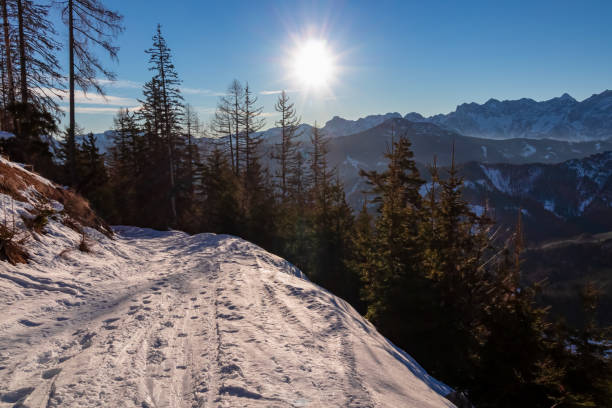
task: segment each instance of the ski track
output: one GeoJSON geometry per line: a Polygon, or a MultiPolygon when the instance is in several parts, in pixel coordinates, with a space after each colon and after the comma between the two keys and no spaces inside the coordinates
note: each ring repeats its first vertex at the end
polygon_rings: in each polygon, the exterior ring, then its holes
{"type": "Polygon", "coordinates": [[[73,257],[58,259],[52,269],[0,266],[0,271],[9,277],[0,281],[0,407],[24,406],[33,407],[357,407],[399,406],[448,407],[453,405],[439,395],[451,390],[427,375],[418,364],[379,335],[376,330],[343,301],[306,280],[286,262],[249,243],[234,237],[203,234],[191,237],[185,234],[120,227],[115,241],[102,237],[89,261],[81,263],[73,257]],[[56,278],[50,271],[64,268],[64,272],[56,278]]]}

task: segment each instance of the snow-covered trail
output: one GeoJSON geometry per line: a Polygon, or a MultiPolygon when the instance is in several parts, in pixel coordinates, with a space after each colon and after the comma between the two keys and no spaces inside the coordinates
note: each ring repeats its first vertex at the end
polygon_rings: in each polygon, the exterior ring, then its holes
{"type": "Polygon", "coordinates": [[[0,265],[0,408],[23,404],[29,407],[253,407],[453,407],[443,396],[451,390],[427,375],[413,359],[385,339],[347,303],[301,277],[301,273],[287,262],[243,240],[233,237],[209,234],[191,236],[178,232],[167,232],[121,227],[114,241],[98,234],[91,254],[61,251],[70,233],[54,228],[36,242],[40,251],[30,265],[0,265]]]}

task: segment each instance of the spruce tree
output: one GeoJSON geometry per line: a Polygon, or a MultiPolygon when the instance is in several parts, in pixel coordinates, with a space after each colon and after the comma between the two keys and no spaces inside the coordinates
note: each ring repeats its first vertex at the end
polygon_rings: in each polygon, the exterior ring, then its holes
{"type": "Polygon", "coordinates": [[[278,168],[276,176],[278,181],[281,198],[284,202],[291,193],[289,190],[291,186],[291,180],[295,178],[293,173],[298,165],[296,161],[300,159],[297,157],[299,144],[295,139],[299,136],[297,132],[300,123],[300,119],[296,115],[294,104],[289,102],[289,98],[283,89],[275,105],[275,110],[280,114],[280,118],[275,124],[280,128],[281,136],[280,142],[276,144],[272,157],[278,162],[278,168]]]}
{"type": "Polygon", "coordinates": [[[143,108],[149,109],[144,115],[153,119],[154,133],[160,137],[161,145],[165,151],[169,184],[168,191],[170,211],[170,225],[177,225],[178,218],[177,197],[179,193],[177,179],[181,157],[184,152],[185,142],[181,124],[183,117],[183,99],[179,87],[181,82],[172,62],[171,52],[161,32],[161,25],[158,24],[156,32],[153,38],[153,46],[146,51],[149,56],[149,70],[154,72],[154,78],[148,85],[148,89],[144,90],[150,94],[145,94],[146,99],[143,108]]]}

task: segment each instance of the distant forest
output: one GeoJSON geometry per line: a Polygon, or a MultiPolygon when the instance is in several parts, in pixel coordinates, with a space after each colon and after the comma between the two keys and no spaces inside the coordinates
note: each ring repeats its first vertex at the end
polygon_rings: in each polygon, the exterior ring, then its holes
{"type": "Polygon", "coordinates": [[[116,78],[96,57],[101,53],[117,58],[116,36],[124,29],[121,14],[106,8],[101,0],[69,0],[49,2],[29,0],[2,0],[3,32],[0,51],[0,128],[14,135],[1,140],[0,147],[12,160],[30,164],[40,173],[82,194],[108,223],[154,228],[230,234],[245,238],[289,260],[306,273],[311,280],[350,302],[393,342],[413,356],[429,373],[465,394],[476,407],[605,407],[612,401],[609,329],[599,327],[596,320],[598,292],[591,284],[582,287],[584,325],[576,329],[550,317],[547,308],[538,306],[539,286],[521,285],[522,228],[519,210],[514,233],[501,238],[487,211],[477,216],[462,196],[462,180],[455,165],[442,173],[433,163],[426,195],[420,193],[425,183],[414,161],[409,138],[396,133],[391,144],[383,147],[388,166],[383,172],[361,172],[369,185],[362,210],[356,214],[346,202],[344,189],[336,171],[327,164],[327,137],[315,124],[310,143],[298,143],[299,114],[285,91],[279,95],[275,108],[280,119],[274,123],[282,137],[271,153],[263,151],[260,131],[266,125],[255,93],[248,83],[234,80],[220,99],[212,123],[205,127],[181,95],[181,81],[160,25],[154,31],[151,47],[144,53],[143,64],[152,74],[143,87],[139,110],[119,110],[114,120],[113,146],[103,155],[98,149],[94,135],[76,126],[74,89],[103,93],[99,78],[116,78]],[[58,124],[63,113],[57,101],[67,93],[69,101],[69,126],[61,131],[58,124]],[[63,19],[55,24],[49,20],[50,7],[60,7],[63,19]],[[195,140],[205,131],[208,137],[204,150],[195,140]],[[67,31],[66,45],[56,39],[67,31]]]}

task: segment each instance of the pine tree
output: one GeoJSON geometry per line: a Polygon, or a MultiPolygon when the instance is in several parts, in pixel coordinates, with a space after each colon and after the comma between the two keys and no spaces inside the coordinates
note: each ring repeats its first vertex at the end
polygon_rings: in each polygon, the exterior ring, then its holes
{"type": "Polygon", "coordinates": [[[169,186],[169,199],[171,219],[170,225],[177,225],[178,220],[177,197],[178,193],[177,182],[177,174],[185,143],[181,127],[183,116],[183,99],[179,87],[181,82],[173,64],[169,48],[161,32],[161,25],[158,25],[153,40],[153,46],[145,52],[149,55],[150,70],[156,74],[145,91],[150,92],[143,106],[151,110],[144,114],[154,119],[154,133],[160,136],[162,145],[165,149],[169,186]]]}
{"type": "Polygon", "coordinates": [[[201,228],[205,231],[230,234],[240,234],[243,220],[243,216],[240,210],[240,204],[241,184],[231,168],[226,154],[218,145],[214,145],[212,149],[205,158],[201,170],[201,181],[198,193],[202,202],[202,215],[201,228]]]}
{"type": "MultiPolygon", "coordinates": [[[[6,87],[8,95],[8,100],[6,104],[14,105],[16,100],[15,95],[14,83],[13,64],[12,51],[13,45],[10,38],[10,25],[8,8],[7,4],[8,0],[1,0],[3,24],[3,35],[4,45],[3,52],[4,56],[3,67],[6,67],[6,79],[7,85],[6,87]]],[[[5,75],[2,76],[3,80],[5,79],[5,75]]]]}
{"type": "Polygon", "coordinates": [[[281,132],[281,139],[279,143],[275,145],[275,150],[272,157],[278,161],[278,170],[276,176],[279,180],[279,184],[281,199],[284,201],[290,193],[289,189],[291,184],[291,181],[294,177],[293,172],[297,170],[297,157],[299,145],[295,140],[298,136],[297,131],[301,120],[296,116],[294,104],[289,102],[289,98],[283,89],[275,105],[275,110],[280,114],[280,118],[276,123],[281,132]]]}
{"type": "Polygon", "coordinates": [[[257,188],[261,182],[261,168],[259,147],[262,141],[261,136],[256,133],[263,128],[265,121],[261,116],[263,108],[256,106],[258,100],[247,83],[244,89],[244,98],[242,106],[242,111],[240,119],[240,123],[243,127],[243,138],[244,146],[242,147],[244,155],[244,173],[245,187],[247,190],[257,188]]]}
{"type": "Polygon", "coordinates": [[[188,103],[185,107],[185,112],[184,116],[185,122],[185,132],[187,137],[186,156],[186,172],[187,180],[186,182],[189,195],[193,196],[194,192],[195,176],[195,168],[197,167],[199,160],[199,155],[197,145],[195,144],[195,140],[200,131],[200,122],[197,114],[188,103]]]}
{"type": "MultiPolygon", "coordinates": [[[[69,123],[67,139],[74,140],[76,127],[75,116],[75,85],[85,92],[92,88],[98,93],[104,94],[101,83],[97,78],[99,72],[109,80],[115,79],[115,74],[103,66],[102,62],[93,54],[92,46],[101,47],[113,59],[117,59],[118,47],[113,44],[113,40],[123,29],[121,24],[122,16],[116,12],[106,9],[100,0],[64,0],[63,4],[62,13],[65,23],[68,27],[69,69],[69,123]]],[[[77,177],[75,166],[68,169],[70,179],[73,185],[77,177]]],[[[75,159],[70,159],[66,162],[71,166],[75,159]]],[[[68,154],[75,154],[75,149],[69,149],[68,154]]]]}
{"type": "Polygon", "coordinates": [[[144,166],[146,162],[146,155],[144,141],[135,114],[126,109],[120,109],[114,120],[114,130],[113,143],[109,150],[110,156],[108,160],[111,179],[111,187],[114,193],[114,203],[116,210],[112,216],[112,222],[122,224],[133,224],[137,221],[135,215],[143,206],[136,201],[136,191],[146,186],[142,179],[144,166]]]}
{"type": "Polygon", "coordinates": [[[56,100],[62,96],[59,90],[64,87],[64,78],[62,74],[57,54],[62,49],[61,45],[56,39],[57,33],[49,17],[50,6],[37,3],[31,0],[17,0],[17,14],[19,38],[19,58],[21,98],[21,103],[41,112],[50,112],[56,119],[62,114],[56,100]]]}
{"type": "Polygon", "coordinates": [[[329,174],[327,166],[326,156],[328,152],[328,145],[329,141],[315,121],[310,139],[312,147],[309,160],[309,182],[315,195],[321,194],[322,188],[325,185],[329,184],[329,174]]]}
{"type": "Polygon", "coordinates": [[[241,118],[243,107],[244,90],[239,81],[235,79],[229,86],[227,91],[227,95],[220,97],[213,121],[212,127],[215,133],[220,137],[227,137],[230,156],[230,160],[233,172],[237,177],[240,173],[240,154],[243,144],[241,141],[241,118]]]}

